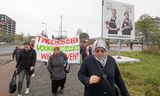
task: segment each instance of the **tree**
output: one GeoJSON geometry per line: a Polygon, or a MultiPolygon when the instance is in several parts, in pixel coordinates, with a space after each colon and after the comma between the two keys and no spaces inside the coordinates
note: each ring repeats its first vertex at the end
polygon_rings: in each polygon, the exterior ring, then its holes
{"type": "Polygon", "coordinates": [[[153,47],[159,46],[158,47],[160,50],[160,31],[158,31],[153,33],[152,33],[150,37],[150,43],[151,41],[154,46],[153,47]]]}
{"type": "Polygon", "coordinates": [[[158,28],[157,24],[155,20],[156,19],[147,14],[144,14],[140,16],[140,18],[136,23],[136,29],[138,32],[142,32],[142,35],[144,35],[146,40],[147,47],[148,49],[148,41],[149,43],[148,39],[152,33],[157,32],[158,28]]]}
{"type": "Polygon", "coordinates": [[[0,41],[9,43],[14,42],[14,35],[4,35],[0,36],[0,41]]]}
{"type": "Polygon", "coordinates": [[[15,37],[15,41],[19,43],[23,42],[25,39],[24,33],[20,33],[22,34],[16,34],[15,37]]]}
{"type": "Polygon", "coordinates": [[[83,32],[84,33],[80,33],[80,42],[82,43],[84,40],[89,39],[89,35],[88,34],[83,32]]]}
{"type": "Polygon", "coordinates": [[[33,39],[33,35],[32,37],[28,32],[27,36],[25,36],[25,40],[23,41],[31,41],[33,39]]]}
{"type": "Polygon", "coordinates": [[[1,35],[0,38],[1,43],[2,42],[6,42],[6,36],[5,35],[1,35]]]}
{"type": "Polygon", "coordinates": [[[8,42],[11,43],[15,41],[14,39],[14,35],[8,35],[8,42]]]}

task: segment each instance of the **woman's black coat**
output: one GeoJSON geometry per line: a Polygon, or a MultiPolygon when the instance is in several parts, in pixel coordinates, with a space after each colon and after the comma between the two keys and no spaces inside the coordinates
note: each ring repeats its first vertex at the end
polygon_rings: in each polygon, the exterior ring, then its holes
{"type": "MultiPolygon", "coordinates": [[[[96,84],[91,85],[89,84],[89,80],[91,75],[96,75],[100,77],[102,77],[101,71],[100,70],[97,64],[101,64],[99,62],[95,60],[94,56],[92,55],[85,59],[85,60],[81,66],[81,67],[78,73],[78,77],[81,82],[85,85],[84,96],[111,96],[111,95],[108,90],[108,88],[104,80],[101,78],[100,82],[96,84]],[[96,63],[97,62],[99,63],[96,63]]],[[[104,70],[104,74],[107,75],[107,78],[110,84],[113,89],[114,92],[115,90],[115,83],[121,91],[122,96],[129,96],[127,89],[124,82],[121,77],[119,69],[116,62],[115,63],[115,59],[110,56],[108,56],[106,65],[105,66],[103,69],[104,70]]]]}

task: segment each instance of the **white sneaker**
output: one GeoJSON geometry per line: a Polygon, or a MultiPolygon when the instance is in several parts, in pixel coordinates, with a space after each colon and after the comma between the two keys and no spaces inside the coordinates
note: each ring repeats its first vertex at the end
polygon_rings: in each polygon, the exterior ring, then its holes
{"type": "Polygon", "coordinates": [[[25,94],[29,94],[29,88],[26,88],[25,93],[25,94]]]}
{"type": "Polygon", "coordinates": [[[35,73],[34,74],[33,72],[32,77],[35,77],[35,73]]]}
{"type": "Polygon", "coordinates": [[[18,96],[23,96],[20,94],[18,94],[18,96]]]}

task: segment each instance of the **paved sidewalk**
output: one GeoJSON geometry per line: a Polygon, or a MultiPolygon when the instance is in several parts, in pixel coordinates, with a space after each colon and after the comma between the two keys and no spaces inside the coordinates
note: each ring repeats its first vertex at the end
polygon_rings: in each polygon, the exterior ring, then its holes
{"type": "MultiPolygon", "coordinates": [[[[23,95],[26,96],[53,96],[51,92],[51,82],[49,74],[47,70],[47,66],[42,63],[44,62],[37,62],[36,69],[36,76],[32,78],[32,80],[30,88],[30,94],[28,95],[23,95]]],[[[78,64],[73,64],[72,63],[70,72],[67,76],[67,80],[65,86],[64,93],[62,95],[58,94],[58,96],[83,96],[83,86],[79,80],[78,81],[77,73],[79,69],[80,65],[78,64]]],[[[24,94],[24,89],[26,88],[23,88],[23,92],[24,94]]]]}
{"type": "MultiPolygon", "coordinates": [[[[16,63],[15,60],[13,61],[8,62],[9,59],[10,61],[11,56],[2,56],[4,57],[0,56],[0,96],[9,96],[8,87],[10,81],[14,70],[15,68],[16,63]]],[[[17,96],[13,94],[12,96],[17,96]]]]}
{"type": "Polygon", "coordinates": [[[2,55],[2,57],[0,53],[0,66],[8,63],[12,61],[12,55],[2,55]]]}

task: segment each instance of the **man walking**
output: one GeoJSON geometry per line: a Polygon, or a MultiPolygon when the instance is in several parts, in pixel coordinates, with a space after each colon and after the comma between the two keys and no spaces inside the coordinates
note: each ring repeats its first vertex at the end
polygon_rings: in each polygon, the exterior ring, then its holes
{"type": "Polygon", "coordinates": [[[12,57],[13,61],[15,59],[17,63],[21,49],[17,46],[16,47],[13,52],[12,57]]]}
{"type": "Polygon", "coordinates": [[[80,48],[80,52],[82,57],[82,61],[83,63],[84,59],[90,55],[92,55],[92,50],[88,40],[85,40],[83,44],[82,44],[80,48]]]}

